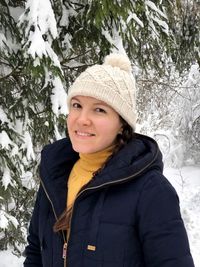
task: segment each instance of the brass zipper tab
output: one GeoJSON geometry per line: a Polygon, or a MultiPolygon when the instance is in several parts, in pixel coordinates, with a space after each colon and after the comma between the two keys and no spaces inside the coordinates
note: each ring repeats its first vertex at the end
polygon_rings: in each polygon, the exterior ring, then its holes
{"type": "Polygon", "coordinates": [[[87,248],[87,250],[94,251],[96,251],[96,246],[90,245],[88,245],[87,248]]]}

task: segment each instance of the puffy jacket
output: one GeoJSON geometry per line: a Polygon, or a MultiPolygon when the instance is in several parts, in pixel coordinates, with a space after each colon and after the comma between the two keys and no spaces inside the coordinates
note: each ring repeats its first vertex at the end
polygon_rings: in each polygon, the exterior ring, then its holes
{"type": "MultiPolygon", "coordinates": [[[[73,209],[69,237],[67,245],[67,267],[194,267],[193,261],[190,252],[187,236],[181,216],[177,194],[172,186],[162,173],[163,166],[161,154],[155,141],[148,137],[136,134],[134,139],[114,156],[100,173],[94,177],[78,195],[75,201],[73,209]]],[[[28,242],[24,267],[63,267],[65,261],[62,256],[64,242],[66,242],[66,232],[54,233],[53,226],[56,220],[65,208],[67,192],[67,180],[73,165],[78,158],[78,154],[73,151],[70,141],[65,138],[45,147],[42,152],[40,168],[41,183],[29,228],[28,242]]]]}

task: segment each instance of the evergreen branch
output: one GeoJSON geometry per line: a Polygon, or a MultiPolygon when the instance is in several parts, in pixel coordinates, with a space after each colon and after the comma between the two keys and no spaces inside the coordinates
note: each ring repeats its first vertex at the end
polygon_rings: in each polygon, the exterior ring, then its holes
{"type": "Polygon", "coordinates": [[[8,74],[2,77],[0,77],[0,82],[10,77],[11,76],[16,76],[14,74],[18,73],[16,70],[19,68],[17,67],[14,69],[8,74]]]}
{"type": "Polygon", "coordinates": [[[66,63],[68,60],[68,62],[72,60],[76,60],[76,59],[86,55],[87,54],[92,51],[92,49],[88,49],[88,50],[81,54],[77,55],[76,56],[65,59],[62,60],[61,63],[62,64],[66,63]]]}
{"type": "Polygon", "coordinates": [[[84,64],[77,66],[73,66],[73,67],[66,65],[62,65],[63,69],[68,69],[72,70],[81,69],[83,68],[84,70],[86,68],[94,65],[94,63],[92,64],[84,64]]]}
{"type": "Polygon", "coordinates": [[[5,66],[13,67],[11,64],[1,61],[0,60],[0,64],[7,65],[5,66]]]}

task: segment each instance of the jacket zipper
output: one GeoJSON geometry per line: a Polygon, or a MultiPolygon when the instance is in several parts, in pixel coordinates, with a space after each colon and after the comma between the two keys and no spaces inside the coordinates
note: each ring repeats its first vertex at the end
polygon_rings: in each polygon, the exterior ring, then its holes
{"type": "MultiPolygon", "coordinates": [[[[67,232],[66,239],[65,236],[63,229],[62,231],[62,235],[64,240],[63,251],[64,267],[67,267],[67,262],[66,257],[67,259],[67,253],[68,247],[71,231],[71,223],[73,215],[74,208],[75,202],[79,198],[81,194],[87,191],[98,189],[100,189],[106,186],[114,184],[119,184],[124,182],[130,179],[135,177],[140,174],[147,168],[152,164],[157,157],[158,153],[159,150],[157,149],[156,153],[153,159],[143,168],[134,174],[119,180],[105,183],[98,186],[93,187],[89,187],[84,189],[78,193],[74,201],[72,208],[71,218],[69,224],[69,229],[67,232]]],[[[55,218],[58,220],[58,218],[56,214],[54,206],[50,198],[42,180],[40,179],[42,186],[48,199],[49,200],[52,207],[55,218]]]]}

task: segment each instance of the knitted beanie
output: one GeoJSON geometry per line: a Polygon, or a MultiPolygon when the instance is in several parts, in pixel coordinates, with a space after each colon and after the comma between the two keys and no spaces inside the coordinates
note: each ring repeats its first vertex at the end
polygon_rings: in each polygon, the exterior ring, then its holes
{"type": "Polygon", "coordinates": [[[106,103],[114,109],[127,123],[135,130],[137,116],[136,107],[136,95],[135,80],[131,72],[131,65],[130,61],[127,56],[120,54],[109,54],[105,59],[104,63],[101,65],[93,65],[92,67],[88,67],[85,71],[81,73],[79,77],[77,78],[69,89],[67,102],[69,108],[71,99],[75,96],[89,96],[97,99],[102,101],[106,103]]]}

